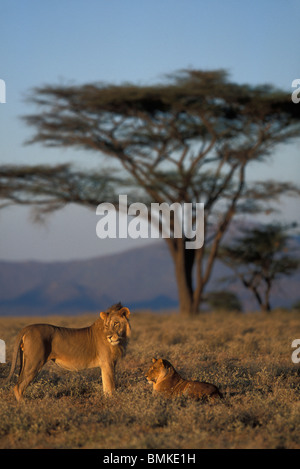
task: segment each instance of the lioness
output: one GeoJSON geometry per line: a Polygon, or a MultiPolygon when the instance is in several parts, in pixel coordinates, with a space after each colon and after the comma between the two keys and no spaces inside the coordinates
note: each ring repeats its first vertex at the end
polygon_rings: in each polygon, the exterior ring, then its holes
{"type": "Polygon", "coordinates": [[[18,401],[22,399],[24,391],[47,361],[51,360],[61,367],[70,370],[77,370],[96,367],[100,367],[102,374],[103,390],[105,394],[111,394],[115,388],[115,382],[114,371],[118,358],[124,355],[127,343],[130,336],[129,309],[119,303],[112,306],[105,312],[100,312],[100,318],[87,328],[68,328],[45,324],[35,324],[27,326],[20,331],[16,340],[11,368],[7,381],[12,377],[15,368],[18,352],[20,352],[20,369],[18,381],[14,389],[15,396],[18,401]]]}
{"type": "Polygon", "coordinates": [[[214,398],[218,398],[223,397],[217,387],[212,384],[204,382],[186,380],[182,378],[172,365],[171,363],[164,359],[160,358],[159,359],[153,358],[152,360],[153,364],[146,374],[147,381],[153,384],[153,390],[163,394],[168,397],[187,396],[195,399],[214,398]]]}

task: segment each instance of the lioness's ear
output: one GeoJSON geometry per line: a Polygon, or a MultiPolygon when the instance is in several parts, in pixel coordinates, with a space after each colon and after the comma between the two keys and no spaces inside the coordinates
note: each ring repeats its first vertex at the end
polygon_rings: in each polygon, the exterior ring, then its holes
{"type": "Polygon", "coordinates": [[[120,315],[124,316],[123,315],[128,319],[128,318],[130,314],[130,310],[126,307],[124,307],[119,311],[120,315]]]}
{"type": "Polygon", "coordinates": [[[156,358],[152,358],[152,362],[154,363],[158,360],[156,358]]]}
{"type": "Polygon", "coordinates": [[[108,315],[108,313],[102,312],[100,312],[100,318],[104,321],[105,321],[108,315]]]}

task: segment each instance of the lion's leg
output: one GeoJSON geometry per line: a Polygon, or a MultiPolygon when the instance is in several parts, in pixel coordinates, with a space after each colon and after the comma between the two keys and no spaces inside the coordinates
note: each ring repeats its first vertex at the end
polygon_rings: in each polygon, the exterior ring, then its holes
{"type": "Polygon", "coordinates": [[[29,373],[27,372],[21,379],[21,375],[20,377],[18,381],[18,382],[14,388],[14,393],[17,400],[19,401],[23,399],[23,395],[26,389],[35,377],[38,371],[37,369],[37,371],[33,371],[29,373]]]}
{"type": "Polygon", "coordinates": [[[23,395],[25,391],[28,386],[33,380],[40,370],[45,363],[45,360],[39,359],[33,359],[29,357],[26,358],[24,351],[22,354],[22,359],[19,377],[16,385],[14,388],[14,393],[17,401],[23,400],[23,395]]]}
{"type": "Polygon", "coordinates": [[[114,367],[113,365],[112,365],[110,366],[106,366],[102,368],[102,376],[103,390],[104,394],[109,395],[111,395],[115,389],[114,367]]]}

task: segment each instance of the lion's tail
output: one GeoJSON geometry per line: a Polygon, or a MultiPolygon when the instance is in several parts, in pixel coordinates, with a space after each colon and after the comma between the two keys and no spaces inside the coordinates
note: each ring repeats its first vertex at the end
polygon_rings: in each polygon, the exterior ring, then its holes
{"type": "Polygon", "coordinates": [[[4,378],[3,384],[5,384],[9,382],[15,370],[18,355],[19,349],[21,355],[21,347],[20,347],[23,335],[24,335],[24,332],[22,331],[21,330],[16,339],[14,347],[12,360],[11,367],[9,374],[6,378],[4,378]]]}

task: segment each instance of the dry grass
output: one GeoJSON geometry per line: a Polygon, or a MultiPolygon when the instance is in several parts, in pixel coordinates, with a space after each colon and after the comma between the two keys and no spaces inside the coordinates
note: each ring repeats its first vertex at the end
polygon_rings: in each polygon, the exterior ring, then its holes
{"type": "MultiPolygon", "coordinates": [[[[13,383],[0,387],[0,448],[141,448],[145,449],[236,448],[300,448],[300,367],[291,361],[291,343],[296,338],[300,338],[300,313],[276,312],[269,315],[255,314],[204,314],[194,319],[186,320],[175,315],[132,314],[132,336],[126,359],[120,362],[118,370],[118,390],[113,398],[108,399],[103,397],[99,369],[94,369],[76,373],[70,373],[48,363],[27,390],[25,404],[17,404],[12,393],[13,383]],[[143,376],[153,356],[166,358],[176,367],[183,377],[208,381],[217,385],[225,394],[224,401],[213,404],[193,402],[182,398],[171,402],[153,395],[151,388],[143,376]]],[[[49,322],[62,325],[78,327],[87,325],[95,320],[95,315],[79,317],[23,318],[0,318],[0,337],[6,341],[8,364],[0,365],[0,378],[8,374],[14,337],[20,328],[27,324],[35,322],[49,322]]]]}

